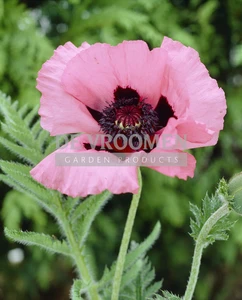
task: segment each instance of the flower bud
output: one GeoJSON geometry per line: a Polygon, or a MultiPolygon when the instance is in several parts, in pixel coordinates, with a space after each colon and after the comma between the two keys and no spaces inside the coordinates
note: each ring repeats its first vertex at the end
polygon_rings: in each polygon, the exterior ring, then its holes
{"type": "Polygon", "coordinates": [[[229,194],[233,196],[233,207],[236,212],[241,215],[242,215],[242,172],[240,172],[232,177],[229,182],[228,184],[229,194]]]}

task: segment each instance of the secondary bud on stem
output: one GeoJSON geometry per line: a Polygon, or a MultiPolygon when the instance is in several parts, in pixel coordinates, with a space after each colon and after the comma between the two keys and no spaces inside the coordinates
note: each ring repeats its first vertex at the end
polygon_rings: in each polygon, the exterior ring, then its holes
{"type": "Polygon", "coordinates": [[[241,215],[242,215],[242,172],[240,172],[232,177],[229,182],[228,185],[229,190],[229,194],[233,196],[233,207],[236,212],[241,215]]]}

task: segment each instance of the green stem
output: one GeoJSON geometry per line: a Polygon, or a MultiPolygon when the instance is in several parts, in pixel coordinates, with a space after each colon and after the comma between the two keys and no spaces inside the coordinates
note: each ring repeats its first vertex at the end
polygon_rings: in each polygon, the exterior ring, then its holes
{"type": "MultiPolygon", "coordinates": [[[[72,254],[78,270],[80,278],[82,279],[85,284],[91,283],[93,280],[92,276],[91,276],[84,258],[78,245],[74,237],[74,235],[68,222],[66,222],[65,226],[65,230],[66,236],[72,251],[72,254]]],[[[87,290],[89,291],[90,299],[95,300],[99,300],[100,298],[98,294],[98,292],[95,286],[93,285],[87,290]]]]}
{"type": "Polygon", "coordinates": [[[71,227],[67,217],[65,213],[62,208],[61,206],[60,208],[62,212],[61,217],[61,224],[65,234],[71,250],[72,256],[75,262],[79,275],[79,276],[85,284],[91,283],[90,284],[90,287],[88,289],[88,296],[89,296],[91,300],[100,300],[100,298],[97,290],[95,286],[91,284],[93,281],[93,279],[91,275],[87,265],[85,261],[85,259],[74,236],[74,234],[71,227]]]}
{"type": "Polygon", "coordinates": [[[217,211],[213,213],[207,221],[206,221],[201,230],[196,241],[192,264],[190,275],[183,300],[191,300],[193,296],[195,288],[197,283],[198,277],[201,261],[203,250],[205,246],[206,242],[206,239],[209,233],[215,224],[223,217],[229,213],[229,208],[227,203],[226,203],[217,210],[217,211]]]}
{"type": "Polygon", "coordinates": [[[138,206],[142,188],[142,181],[140,169],[138,169],[139,189],[139,190],[138,194],[134,194],[132,200],[129,211],[126,223],[122,240],[120,248],[116,266],[114,278],[113,283],[112,296],[111,300],[118,300],[119,298],[119,294],[122,277],[124,266],[125,261],[132,230],[138,206]]]}

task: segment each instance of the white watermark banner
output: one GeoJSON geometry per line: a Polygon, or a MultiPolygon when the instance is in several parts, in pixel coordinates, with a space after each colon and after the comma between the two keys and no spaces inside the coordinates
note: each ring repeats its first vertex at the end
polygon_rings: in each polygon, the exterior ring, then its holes
{"type": "Polygon", "coordinates": [[[55,160],[56,166],[144,166],[148,167],[157,166],[187,166],[187,153],[170,153],[166,152],[162,153],[147,153],[143,152],[129,153],[118,153],[114,154],[106,152],[93,153],[89,152],[84,152],[80,153],[55,153],[55,160]]]}

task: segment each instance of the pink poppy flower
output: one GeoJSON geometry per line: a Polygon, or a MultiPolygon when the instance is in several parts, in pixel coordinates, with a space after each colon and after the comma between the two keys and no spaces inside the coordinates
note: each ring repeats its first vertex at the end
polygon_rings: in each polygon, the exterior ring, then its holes
{"type": "MultiPolygon", "coordinates": [[[[179,137],[186,141],[186,149],[213,145],[217,143],[219,132],[223,127],[223,119],[226,112],[226,104],[224,92],[210,76],[205,66],[201,63],[198,53],[193,49],[165,37],[161,46],[150,51],[146,43],[142,41],[125,41],[116,46],[98,43],[91,46],[85,42],[78,48],[69,42],[62,46],[58,47],[53,56],[43,66],[39,73],[37,87],[42,94],[39,113],[41,117],[41,126],[53,135],[76,133],[98,134],[102,133],[107,134],[114,139],[117,134],[122,134],[128,138],[134,134],[138,134],[142,141],[137,151],[153,153],[182,153],[183,148],[171,138],[171,148],[167,149],[157,142],[147,150],[144,146],[144,137],[148,135],[151,139],[158,136],[160,143],[164,136],[179,137]]],[[[118,151],[111,138],[110,144],[112,148],[100,149],[100,147],[93,147],[87,141],[85,135],[81,135],[75,139],[75,143],[79,145],[78,149],[72,149],[70,142],[64,149],[60,148],[40,162],[31,172],[33,178],[47,187],[75,197],[99,193],[106,189],[118,194],[127,192],[136,193],[138,189],[137,166],[81,166],[77,167],[69,166],[57,166],[55,159],[57,153],[104,153],[118,151]]],[[[187,166],[153,166],[152,168],[165,175],[185,179],[193,177],[196,161],[192,155],[187,152],[187,166]]],[[[123,152],[133,152],[130,148],[126,147],[123,152]]]]}

